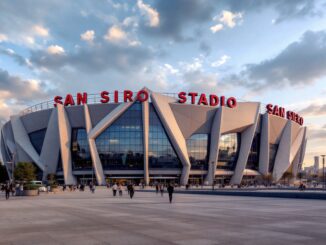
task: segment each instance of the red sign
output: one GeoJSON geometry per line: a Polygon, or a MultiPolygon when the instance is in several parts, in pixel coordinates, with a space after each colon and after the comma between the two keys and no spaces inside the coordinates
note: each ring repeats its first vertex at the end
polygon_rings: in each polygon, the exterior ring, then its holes
{"type": "Polygon", "coordinates": [[[303,125],[304,121],[303,117],[302,117],[298,114],[292,111],[286,111],[285,108],[281,107],[277,106],[279,105],[268,104],[267,106],[266,104],[266,109],[268,114],[270,114],[275,115],[280,117],[285,118],[286,115],[286,118],[295,122],[301,125],[303,125]]]}
{"type": "MultiPolygon", "coordinates": [[[[200,94],[193,92],[185,93],[187,92],[180,92],[178,95],[178,102],[182,104],[187,102],[189,100],[191,104],[211,106],[226,106],[230,108],[236,107],[237,103],[236,99],[233,97],[227,98],[223,96],[218,97],[217,95],[213,94],[208,95],[204,94],[200,94]]],[[[141,90],[134,94],[131,90],[123,90],[123,101],[119,101],[119,91],[115,90],[112,95],[107,91],[102,91],[100,94],[101,98],[100,102],[104,104],[111,101],[115,103],[126,102],[131,102],[136,101],[143,102],[148,100],[149,96],[148,92],[145,90],[141,90]]],[[[56,107],[57,104],[62,104],[65,106],[82,105],[87,103],[88,94],[85,92],[81,93],[77,93],[76,97],[70,94],[67,94],[64,99],[62,96],[54,96],[54,106],[56,107]]]]}

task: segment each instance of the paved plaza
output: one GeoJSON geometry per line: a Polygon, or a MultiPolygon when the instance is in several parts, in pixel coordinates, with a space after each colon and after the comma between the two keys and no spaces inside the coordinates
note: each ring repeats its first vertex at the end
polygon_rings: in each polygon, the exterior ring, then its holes
{"type": "Polygon", "coordinates": [[[167,193],[162,197],[152,192],[136,192],[133,200],[129,199],[125,192],[123,197],[112,197],[111,191],[104,189],[98,189],[95,194],[91,194],[88,190],[84,192],[70,192],[55,194],[42,194],[37,197],[14,197],[7,201],[1,192],[0,197],[0,244],[146,244],[156,245],[163,244],[267,244],[326,244],[326,201],[315,200],[273,198],[243,197],[176,194],[173,203],[169,205],[167,193]]]}

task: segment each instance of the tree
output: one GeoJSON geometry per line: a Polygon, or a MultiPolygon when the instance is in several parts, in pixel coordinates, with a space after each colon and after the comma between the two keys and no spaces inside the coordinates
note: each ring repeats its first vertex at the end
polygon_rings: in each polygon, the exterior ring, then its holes
{"type": "Polygon", "coordinates": [[[8,174],[5,166],[0,164],[0,183],[3,183],[7,181],[8,180],[9,180],[8,174]]]}
{"type": "Polygon", "coordinates": [[[15,168],[14,172],[14,176],[15,180],[29,182],[36,179],[36,167],[32,164],[34,163],[24,162],[19,162],[15,168]]]}

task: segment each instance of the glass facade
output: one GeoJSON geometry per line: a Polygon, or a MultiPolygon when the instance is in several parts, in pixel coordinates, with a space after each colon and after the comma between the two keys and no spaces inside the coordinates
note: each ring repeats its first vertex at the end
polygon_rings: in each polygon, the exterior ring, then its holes
{"type": "Polygon", "coordinates": [[[72,131],[72,142],[71,146],[72,160],[72,164],[73,170],[88,170],[92,169],[92,161],[90,153],[87,135],[86,129],[82,128],[73,128],[72,131]]]}
{"type": "Polygon", "coordinates": [[[150,104],[149,117],[149,168],[155,169],[157,168],[161,169],[164,168],[169,169],[182,168],[181,163],[170,141],[154,108],[152,104],[150,104]]]}
{"type": "Polygon", "coordinates": [[[38,154],[40,154],[42,149],[43,144],[46,132],[46,129],[40,129],[42,130],[35,131],[31,133],[29,133],[29,137],[32,144],[38,154]]]}
{"type": "Polygon", "coordinates": [[[203,169],[207,170],[208,168],[208,138],[209,138],[208,134],[194,134],[186,141],[187,145],[187,149],[191,165],[191,169],[203,169]]]}
{"type": "Polygon", "coordinates": [[[221,135],[220,140],[219,151],[217,167],[219,169],[234,170],[238,156],[238,154],[240,146],[240,134],[234,133],[229,134],[221,135]]]}
{"type": "Polygon", "coordinates": [[[57,171],[63,171],[63,168],[61,155],[61,151],[60,149],[59,154],[57,166],[57,171]]]}
{"type": "Polygon", "coordinates": [[[131,170],[143,170],[144,162],[143,137],[142,108],[141,103],[136,102],[131,106],[110,126],[96,138],[95,142],[97,147],[100,159],[104,170],[122,170],[126,169],[131,170]]]}
{"type": "Polygon", "coordinates": [[[275,161],[276,156],[278,148],[278,144],[270,144],[269,147],[269,171],[272,172],[274,167],[275,161]]]}
{"type": "Polygon", "coordinates": [[[250,152],[249,154],[246,168],[249,169],[258,171],[259,165],[259,159],[260,141],[260,134],[256,133],[258,134],[255,134],[251,147],[250,152]]]}

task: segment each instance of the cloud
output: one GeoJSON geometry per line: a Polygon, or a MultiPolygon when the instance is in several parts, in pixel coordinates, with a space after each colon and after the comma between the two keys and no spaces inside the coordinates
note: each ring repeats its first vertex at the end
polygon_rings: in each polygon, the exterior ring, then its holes
{"type": "Polygon", "coordinates": [[[8,39],[7,35],[0,33],[0,43],[4,41],[7,41],[8,39]]]}
{"type": "Polygon", "coordinates": [[[317,104],[312,104],[298,112],[299,114],[308,117],[313,116],[326,116],[326,104],[319,105],[317,104]]]}
{"type": "Polygon", "coordinates": [[[120,45],[124,45],[127,44],[131,46],[138,46],[142,44],[137,40],[136,39],[132,39],[128,33],[127,33],[118,26],[117,25],[113,25],[115,26],[110,27],[104,37],[104,39],[112,43],[120,45]]]}
{"type": "Polygon", "coordinates": [[[264,60],[259,63],[253,64],[246,64],[243,70],[238,74],[231,74],[226,80],[226,82],[233,82],[237,84],[251,89],[257,91],[272,87],[283,87],[284,85],[297,86],[306,86],[313,83],[318,79],[324,77],[326,74],[326,31],[306,31],[299,40],[288,45],[286,48],[273,58],[264,60]]]}
{"type": "Polygon", "coordinates": [[[220,59],[212,63],[211,64],[212,67],[219,67],[226,63],[231,57],[227,55],[223,55],[220,59]]]}
{"type": "Polygon", "coordinates": [[[87,42],[92,43],[95,37],[95,31],[93,30],[88,30],[86,31],[80,35],[81,39],[87,42]]]}
{"type": "Polygon", "coordinates": [[[155,27],[159,26],[160,22],[159,13],[154,9],[149,6],[151,5],[144,4],[142,0],[138,0],[137,3],[137,5],[143,15],[145,15],[149,20],[149,21],[148,25],[151,27],[155,27]]]}
{"type": "Polygon", "coordinates": [[[47,29],[40,25],[34,25],[32,29],[34,30],[32,31],[36,34],[35,35],[43,37],[45,37],[49,36],[49,32],[48,29],[47,29]]]}
{"type": "Polygon", "coordinates": [[[210,27],[210,30],[213,32],[211,33],[215,33],[223,29],[223,25],[221,24],[217,24],[215,25],[210,27]]]}
{"type": "Polygon", "coordinates": [[[210,29],[212,32],[213,33],[220,31],[226,26],[230,28],[234,28],[237,24],[238,21],[238,24],[242,23],[242,13],[233,13],[229,11],[223,10],[220,14],[220,15],[214,17],[212,21],[216,21],[221,22],[215,25],[210,27],[210,29]]]}
{"type": "Polygon", "coordinates": [[[12,58],[20,65],[22,66],[26,66],[30,68],[32,68],[32,66],[31,62],[27,59],[16,53],[14,50],[10,49],[1,49],[0,47],[0,54],[2,54],[12,58]]]}
{"type": "Polygon", "coordinates": [[[47,48],[47,52],[52,55],[61,55],[65,53],[65,51],[63,47],[56,45],[52,45],[47,48]]]}

